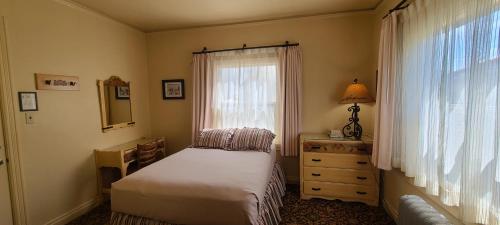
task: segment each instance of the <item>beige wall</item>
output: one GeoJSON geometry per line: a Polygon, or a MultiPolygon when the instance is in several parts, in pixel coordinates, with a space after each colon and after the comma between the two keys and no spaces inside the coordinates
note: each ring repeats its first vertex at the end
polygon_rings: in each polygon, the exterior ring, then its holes
{"type": "MultiPolygon", "coordinates": [[[[176,152],[190,144],[191,132],[192,90],[191,65],[191,52],[201,50],[204,46],[213,49],[241,47],[244,42],[249,46],[276,44],[282,43],[287,40],[291,42],[299,42],[303,50],[303,130],[307,132],[324,132],[334,128],[341,128],[346,122],[349,115],[347,111],[348,105],[341,105],[337,103],[346,87],[357,76],[361,82],[366,83],[373,94],[375,90],[375,62],[373,58],[373,15],[369,12],[364,12],[265,22],[225,26],[170,31],[151,33],[147,35],[150,78],[150,90],[152,133],[156,135],[162,135],[167,137],[170,152],[176,152]],[[186,100],[162,100],[161,79],[186,79],[186,100]]],[[[372,133],[373,126],[372,105],[362,105],[360,119],[366,133],[372,133]]],[[[298,178],[298,159],[285,160],[285,166],[290,177],[298,178]]]]}
{"type": "Polygon", "coordinates": [[[149,135],[150,128],[145,34],[126,26],[81,9],[69,7],[50,0],[2,0],[1,13],[6,17],[10,63],[14,93],[17,99],[17,91],[35,91],[34,72],[80,76],[81,91],[38,91],[39,111],[33,113],[35,124],[27,126],[24,122],[24,113],[17,111],[16,116],[24,183],[28,224],[33,225],[56,222],[78,207],[92,203],[96,196],[96,181],[93,149],[112,145],[149,135]],[[131,81],[131,87],[134,119],[137,123],[135,127],[102,133],[96,79],[107,79],[111,75],[118,75],[127,81],[131,81]]]}

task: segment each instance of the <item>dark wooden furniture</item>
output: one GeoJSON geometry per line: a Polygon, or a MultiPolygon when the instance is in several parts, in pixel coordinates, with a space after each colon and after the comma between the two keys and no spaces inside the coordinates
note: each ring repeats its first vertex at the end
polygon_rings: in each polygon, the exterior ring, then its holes
{"type": "Polygon", "coordinates": [[[151,164],[163,158],[163,153],[160,149],[159,145],[161,145],[162,141],[154,141],[154,142],[143,144],[138,144],[137,147],[137,154],[138,168],[142,168],[151,164]]]}

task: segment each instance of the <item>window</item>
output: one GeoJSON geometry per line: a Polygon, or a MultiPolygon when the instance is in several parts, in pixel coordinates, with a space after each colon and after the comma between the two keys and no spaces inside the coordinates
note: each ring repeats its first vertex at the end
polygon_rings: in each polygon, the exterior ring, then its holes
{"type": "Polygon", "coordinates": [[[460,207],[462,219],[467,223],[500,224],[500,92],[498,88],[500,84],[500,13],[498,9],[498,1],[480,1],[445,0],[441,1],[417,1],[401,14],[400,47],[399,55],[401,60],[400,73],[396,82],[399,94],[395,97],[397,103],[394,133],[397,137],[393,143],[395,154],[391,155],[393,167],[400,167],[407,175],[414,178],[415,185],[425,188],[428,194],[439,196],[444,204],[460,207]]]}
{"type": "Polygon", "coordinates": [[[212,108],[214,126],[218,128],[230,128],[255,127],[268,129],[277,134],[279,133],[279,92],[278,57],[275,49],[259,49],[255,50],[246,50],[243,52],[224,52],[216,55],[214,66],[214,86],[212,108]]]}

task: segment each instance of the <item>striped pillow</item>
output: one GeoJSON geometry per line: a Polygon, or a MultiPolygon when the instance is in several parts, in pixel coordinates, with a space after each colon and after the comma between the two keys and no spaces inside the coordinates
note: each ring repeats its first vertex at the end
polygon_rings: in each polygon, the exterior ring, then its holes
{"type": "Polygon", "coordinates": [[[236,130],[230,144],[230,150],[241,151],[255,151],[270,152],[272,143],[276,135],[270,131],[266,129],[252,128],[248,128],[244,127],[246,128],[236,130]]]}
{"type": "Polygon", "coordinates": [[[226,149],[228,149],[231,140],[236,129],[230,128],[226,129],[203,129],[198,137],[195,141],[193,147],[202,148],[226,149]]]}

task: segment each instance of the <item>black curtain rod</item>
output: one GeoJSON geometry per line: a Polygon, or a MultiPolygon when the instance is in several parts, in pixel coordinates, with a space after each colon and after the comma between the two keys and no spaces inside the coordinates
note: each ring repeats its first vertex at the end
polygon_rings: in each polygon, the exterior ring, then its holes
{"type": "Polygon", "coordinates": [[[402,1],[398,3],[395,7],[389,10],[389,12],[381,19],[385,19],[388,15],[394,11],[395,11],[407,8],[409,5],[409,4],[405,6],[402,6],[403,4],[407,2],[407,0],[402,0],[402,1]]]}
{"type": "Polygon", "coordinates": [[[202,51],[196,52],[191,53],[194,54],[203,54],[216,52],[233,51],[237,50],[254,49],[266,48],[281,47],[297,46],[300,44],[298,43],[289,43],[287,40],[286,43],[282,45],[273,45],[263,46],[247,47],[247,45],[243,43],[243,47],[239,48],[226,49],[212,50],[208,51],[207,48],[208,47],[204,47],[202,51]]]}

